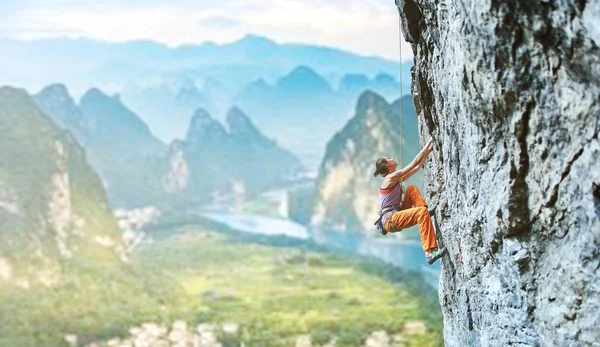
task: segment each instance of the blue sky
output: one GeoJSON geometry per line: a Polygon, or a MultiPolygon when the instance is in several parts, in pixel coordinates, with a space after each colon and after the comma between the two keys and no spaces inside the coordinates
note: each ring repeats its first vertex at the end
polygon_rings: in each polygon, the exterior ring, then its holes
{"type": "MultiPolygon", "coordinates": [[[[250,33],[265,36],[281,43],[293,42],[331,46],[366,55],[375,55],[398,61],[399,57],[398,48],[398,14],[393,0],[175,0],[171,1],[143,0],[0,0],[0,37],[6,37],[26,39],[53,37],[83,37],[116,42],[140,39],[150,39],[173,46],[208,41],[223,43],[234,41],[250,33]]],[[[412,56],[409,44],[403,43],[403,61],[410,60],[412,56]]]]}

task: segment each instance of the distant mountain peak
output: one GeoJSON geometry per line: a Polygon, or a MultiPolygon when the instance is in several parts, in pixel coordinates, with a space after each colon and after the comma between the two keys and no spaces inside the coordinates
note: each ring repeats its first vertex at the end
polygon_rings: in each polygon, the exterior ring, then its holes
{"type": "Polygon", "coordinates": [[[357,117],[362,118],[362,117],[367,118],[372,114],[378,114],[381,112],[368,112],[371,110],[378,111],[387,109],[389,106],[386,100],[380,95],[370,90],[367,90],[361,94],[358,99],[356,109],[356,113],[357,117]]]}
{"type": "Polygon", "coordinates": [[[268,91],[272,89],[272,87],[267,81],[262,78],[259,78],[254,80],[245,86],[243,90],[247,93],[260,92],[268,91]]]}
{"type": "Polygon", "coordinates": [[[251,84],[257,86],[266,88],[270,88],[271,87],[270,85],[264,78],[260,77],[251,82],[251,84]]]}
{"type": "Polygon", "coordinates": [[[235,106],[234,106],[228,111],[227,118],[228,119],[234,120],[239,119],[248,119],[248,118],[245,114],[239,107],[235,106]]]}
{"type": "Polygon", "coordinates": [[[207,110],[203,108],[199,108],[197,109],[196,109],[193,115],[192,119],[197,119],[202,121],[211,120],[212,120],[212,118],[207,110]]]}
{"type": "Polygon", "coordinates": [[[17,99],[20,101],[26,101],[28,97],[27,93],[24,89],[16,88],[8,86],[1,86],[0,89],[0,100],[4,100],[5,97],[7,100],[12,99],[17,99]]]}
{"type": "Polygon", "coordinates": [[[234,135],[249,135],[253,136],[260,135],[260,133],[254,125],[246,114],[239,108],[234,106],[229,111],[226,118],[226,121],[231,134],[234,135]]]}
{"type": "Polygon", "coordinates": [[[301,77],[310,76],[316,78],[321,78],[321,76],[314,70],[308,66],[304,65],[299,65],[291,71],[288,75],[289,76],[303,76],[301,77]]]}
{"type": "MultiPolygon", "coordinates": [[[[121,108],[125,109],[125,107],[118,98],[112,97],[106,94],[98,88],[93,87],[88,90],[81,98],[80,102],[80,106],[92,104],[111,105],[117,106],[121,108]]],[[[131,112],[128,109],[127,112],[131,112]]]]}
{"type": "Polygon", "coordinates": [[[67,88],[64,84],[58,83],[54,83],[56,84],[51,84],[45,87],[35,96],[36,100],[50,101],[55,105],[60,103],[69,107],[75,107],[75,103],[69,92],[67,88]]]}
{"type": "Polygon", "coordinates": [[[46,94],[65,95],[69,95],[68,89],[67,88],[64,84],[60,83],[53,83],[43,88],[38,94],[46,94]]]}
{"type": "Polygon", "coordinates": [[[202,108],[198,108],[194,113],[187,133],[186,140],[190,142],[198,142],[207,137],[221,138],[225,137],[226,133],[225,129],[219,122],[212,118],[208,112],[202,108]]]}
{"type": "Polygon", "coordinates": [[[176,101],[187,105],[191,105],[197,107],[206,105],[206,99],[200,91],[193,80],[186,79],[181,85],[176,95],[176,101]]]}
{"type": "Polygon", "coordinates": [[[278,82],[278,86],[283,89],[287,89],[294,92],[300,90],[315,92],[327,92],[331,91],[331,87],[325,79],[314,70],[307,66],[303,65],[299,65],[288,74],[280,79],[278,82]]]}
{"type": "Polygon", "coordinates": [[[378,73],[374,79],[374,82],[379,83],[399,83],[394,77],[388,74],[384,73],[378,73]]]}
{"type": "Polygon", "coordinates": [[[232,42],[232,44],[251,45],[277,45],[277,43],[263,36],[261,36],[254,34],[248,34],[236,41],[232,42]]]}
{"type": "Polygon", "coordinates": [[[383,103],[387,104],[386,100],[380,95],[375,92],[371,90],[365,90],[359,97],[357,104],[359,105],[364,104],[362,105],[373,104],[383,104],[383,103]]]}
{"type": "Polygon", "coordinates": [[[368,87],[370,82],[368,76],[364,74],[345,74],[340,81],[339,90],[343,92],[350,91],[357,92],[368,87]]]}
{"type": "Polygon", "coordinates": [[[194,81],[189,79],[185,79],[181,84],[178,90],[178,95],[187,94],[200,94],[200,92],[196,85],[194,81]]]}
{"type": "Polygon", "coordinates": [[[58,126],[62,128],[77,124],[81,118],[81,113],[77,107],[67,88],[64,84],[56,83],[45,87],[37,94],[33,98],[38,106],[51,118],[55,121],[58,126]]]}
{"type": "MultiPolygon", "coordinates": [[[[121,136],[125,136],[129,137],[134,134],[141,137],[142,141],[146,142],[149,147],[159,148],[163,146],[158,140],[153,137],[147,125],[144,121],[117,98],[106,94],[102,91],[96,88],[90,88],[83,96],[80,101],[79,105],[82,115],[83,126],[89,138],[93,138],[102,143],[108,143],[121,136]]],[[[129,141],[134,141],[130,137],[129,141]]]]}
{"type": "Polygon", "coordinates": [[[84,100],[88,100],[103,99],[110,99],[110,97],[109,97],[100,90],[94,87],[88,90],[81,98],[80,104],[81,102],[82,104],[84,100]]]}

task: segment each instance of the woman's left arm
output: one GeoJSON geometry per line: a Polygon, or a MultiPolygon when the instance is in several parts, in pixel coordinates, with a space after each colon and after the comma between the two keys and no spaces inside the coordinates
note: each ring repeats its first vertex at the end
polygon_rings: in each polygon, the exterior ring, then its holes
{"type": "Polygon", "coordinates": [[[404,176],[403,176],[402,180],[405,181],[407,180],[413,175],[417,172],[418,172],[421,167],[419,165],[411,170],[404,176]]]}
{"type": "Polygon", "coordinates": [[[386,176],[388,178],[395,183],[405,180],[416,172],[423,164],[426,159],[428,154],[432,151],[433,147],[433,141],[431,138],[426,145],[413,160],[412,162],[408,164],[405,168],[398,170],[386,176]]]}
{"type": "Polygon", "coordinates": [[[427,158],[427,155],[432,152],[433,148],[433,143],[429,142],[425,148],[424,148],[426,152],[426,155],[421,158],[420,159],[415,166],[406,173],[402,178],[403,182],[407,180],[413,175],[420,170],[420,169],[424,163],[427,158]]]}

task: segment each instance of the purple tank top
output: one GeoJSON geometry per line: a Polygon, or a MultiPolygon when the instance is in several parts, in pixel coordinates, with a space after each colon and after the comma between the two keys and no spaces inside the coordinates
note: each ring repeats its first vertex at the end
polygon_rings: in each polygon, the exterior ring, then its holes
{"type": "MultiPolygon", "coordinates": [[[[403,188],[401,183],[397,183],[393,188],[387,189],[380,189],[379,195],[381,202],[381,210],[388,206],[399,205],[403,202],[401,200],[403,193],[403,188]]],[[[390,215],[396,211],[392,210],[393,211],[386,212],[382,217],[382,222],[385,224],[390,215]]]]}

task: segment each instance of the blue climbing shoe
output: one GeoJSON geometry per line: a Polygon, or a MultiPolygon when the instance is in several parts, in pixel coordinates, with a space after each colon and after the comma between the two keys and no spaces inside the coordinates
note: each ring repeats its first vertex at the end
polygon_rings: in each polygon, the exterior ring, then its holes
{"type": "Polygon", "coordinates": [[[428,264],[432,264],[438,259],[446,255],[447,251],[445,247],[441,247],[443,248],[438,248],[433,251],[432,252],[429,256],[426,256],[428,264]]]}

